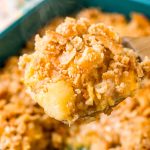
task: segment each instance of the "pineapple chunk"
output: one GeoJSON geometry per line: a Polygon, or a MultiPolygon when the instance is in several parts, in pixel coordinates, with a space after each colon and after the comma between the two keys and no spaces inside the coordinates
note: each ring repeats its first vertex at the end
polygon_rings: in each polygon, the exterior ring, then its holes
{"type": "Polygon", "coordinates": [[[140,85],[136,80],[136,74],[132,71],[130,71],[128,75],[123,75],[122,78],[122,82],[125,83],[126,87],[124,89],[124,93],[122,95],[125,97],[129,96],[127,95],[132,95],[135,91],[136,90],[141,87],[139,87],[140,85]]]}
{"type": "Polygon", "coordinates": [[[65,120],[70,120],[72,119],[71,116],[73,109],[74,111],[75,99],[75,95],[73,89],[67,82],[63,81],[59,81],[55,83],[52,83],[48,84],[47,92],[42,93],[42,92],[36,95],[35,99],[44,109],[47,113],[48,114],[52,117],[58,120],[64,121],[65,120]]]}

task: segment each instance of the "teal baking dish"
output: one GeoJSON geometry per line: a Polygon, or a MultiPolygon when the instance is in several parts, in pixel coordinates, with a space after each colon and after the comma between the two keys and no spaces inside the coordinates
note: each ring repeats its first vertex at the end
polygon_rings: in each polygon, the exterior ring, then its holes
{"type": "Polygon", "coordinates": [[[100,7],[102,10],[112,12],[117,12],[122,13],[128,17],[129,13],[134,11],[143,13],[144,14],[149,17],[150,17],[150,1],[148,0],[43,0],[37,5],[33,8],[28,11],[20,18],[15,22],[8,27],[7,29],[0,33],[0,63],[1,63],[10,56],[19,54],[19,50],[23,47],[25,43],[30,37],[36,33],[38,29],[42,27],[53,18],[57,16],[62,16],[69,15],[80,9],[87,7],[100,7]]]}

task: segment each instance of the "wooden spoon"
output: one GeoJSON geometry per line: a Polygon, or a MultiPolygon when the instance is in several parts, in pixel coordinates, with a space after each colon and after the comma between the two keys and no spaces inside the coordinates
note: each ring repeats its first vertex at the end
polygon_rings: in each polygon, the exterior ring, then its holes
{"type": "Polygon", "coordinates": [[[122,39],[122,43],[124,46],[125,47],[131,48],[131,49],[135,50],[142,60],[145,56],[146,56],[150,58],[150,36],[146,36],[137,38],[127,37],[123,37],[122,39]]]}

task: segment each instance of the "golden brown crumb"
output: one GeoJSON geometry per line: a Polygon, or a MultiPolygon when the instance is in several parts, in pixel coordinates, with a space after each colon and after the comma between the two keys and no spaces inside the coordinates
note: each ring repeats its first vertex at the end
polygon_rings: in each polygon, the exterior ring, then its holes
{"type": "Polygon", "coordinates": [[[101,23],[93,24],[89,20],[84,18],[78,19],[70,18],[66,18],[64,22],[59,25],[54,31],[47,31],[43,38],[37,35],[35,41],[35,52],[29,55],[27,54],[20,58],[19,64],[21,69],[24,70],[24,82],[28,89],[28,91],[32,98],[40,104],[50,116],[58,120],[70,123],[81,117],[88,116],[97,111],[106,113],[110,112],[111,108],[125,98],[133,93],[139,86],[139,79],[144,76],[140,63],[137,62],[136,55],[133,51],[122,47],[120,37],[112,28],[101,23]]]}

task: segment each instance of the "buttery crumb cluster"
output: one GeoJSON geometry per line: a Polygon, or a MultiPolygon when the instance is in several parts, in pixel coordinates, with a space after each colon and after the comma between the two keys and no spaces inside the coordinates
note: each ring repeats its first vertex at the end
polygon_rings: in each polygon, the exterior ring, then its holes
{"type": "Polygon", "coordinates": [[[26,54],[20,58],[19,66],[24,72],[24,82],[28,89],[28,91],[32,98],[40,104],[50,116],[58,120],[70,123],[81,117],[89,116],[97,112],[109,113],[112,107],[131,94],[139,87],[140,78],[144,76],[141,65],[138,61],[136,55],[132,50],[122,47],[120,37],[112,28],[101,23],[93,24],[87,19],[83,18],[77,19],[67,17],[64,22],[57,26],[56,30],[47,30],[43,38],[37,35],[35,39],[35,51],[31,54],[26,54]]]}

